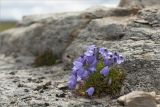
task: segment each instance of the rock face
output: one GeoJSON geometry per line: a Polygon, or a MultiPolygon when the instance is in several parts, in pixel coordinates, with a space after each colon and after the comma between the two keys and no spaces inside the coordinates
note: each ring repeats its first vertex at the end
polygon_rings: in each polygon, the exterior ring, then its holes
{"type": "Polygon", "coordinates": [[[66,82],[70,70],[65,71],[63,66],[70,68],[74,59],[83,53],[87,46],[94,44],[100,47],[104,47],[112,51],[117,51],[125,56],[126,60],[124,64],[122,64],[127,74],[120,96],[136,90],[143,91],[154,91],[158,94],[160,94],[160,44],[160,8],[156,7],[148,7],[140,10],[135,8],[116,8],[110,9],[103,7],[91,8],[85,11],[76,13],[66,13],[45,15],[40,17],[35,15],[31,16],[26,16],[18,25],[18,27],[0,33],[0,55],[3,54],[14,58],[9,58],[3,57],[0,60],[0,93],[2,93],[0,99],[0,105],[8,106],[12,104],[14,106],[33,106],[37,107],[42,106],[46,107],[49,103],[49,106],[64,106],[75,107],[90,106],[103,107],[107,106],[112,107],[120,107],[116,101],[116,99],[112,100],[107,97],[100,99],[93,100],[93,101],[82,98],[76,98],[68,89],[59,90],[59,86],[66,82]],[[62,56],[63,64],[52,66],[54,67],[33,68],[30,65],[36,55],[44,51],[49,48],[56,54],[62,56]]]}
{"type": "Polygon", "coordinates": [[[0,33],[0,47],[1,53],[4,53],[9,55],[12,54],[16,54],[28,56],[35,55],[44,51],[49,48],[52,49],[55,54],[59,55],[63,54],[62,53],[72,40],[74,35],[75,34],[89,22],[89,19],[85,18],[84,18],[78,13],[73,13],[69,14],[64,14],[49,16],[45,17],[45,20],[43,17],[39,18],[36,16],[25,17],[23,21],[19,25],[21,26],[16,28],[5,32],[0,33]]]}
{"type": "Polygon", "coordinates": [[[158,5],[159,6],[160,5],[160,1],[158,0],[121,0],[119,6],[122,7],[138,7],[142,8],[140,7],[153,6],[158,5]]]}
{"type": "Polygon", "coordinates": [[[0,33],[0,47],[1,53],[5,53],[6,55],[23,56],[35,56],[38,54],[43,52],[48,49],[52,49],[54,53],[60,56],[62,55],[64,51],[70,44],[74,38],[78,35],[81,30],[85,28],[92,19],[97,19],[110,16],[126,16],[132,14],[134,14],[138,11],[135,9],[125,9],[121,8],[109,9],[105,7],[100,7],[93,9],[89,9],[83,12],[71,13],[52,14],[42,15],[25,16],[22,21],[18,23],[18,27],[10,30],[6,31],[0,33]]]}
{"type": "Polygon", "coordinates": [[[123,17],[119,16],[115,17],[106,17],[99,19],[95,19],[91,21],[85,29],[84,28],[65,51],[63,58],[64,62],[67,65],[71,64],[74,58],[78,57],[79,55],[83,53],[84,49],[89,45],[95,44],[100,47],[105,47],[113,51],[117,51],[123,54],[126,58],[126,63],[124,63],[124,68],[126,69],[127,73],[127,77],[124,88],[124,93],[129,92],[133,90],[141,90],[150,91],[154,90],[159,93],[160,87],[160,83],[159,85],[160,77],[159,79],[160,73],[160,31],[158,30],[160,26],[159,23],[160,21],[158,17],[159,15],[160,9],[154,8],[147,8],[149,9],[144,9],[139,11],[137,15],[138,16],[127,16],[123,17]]]}

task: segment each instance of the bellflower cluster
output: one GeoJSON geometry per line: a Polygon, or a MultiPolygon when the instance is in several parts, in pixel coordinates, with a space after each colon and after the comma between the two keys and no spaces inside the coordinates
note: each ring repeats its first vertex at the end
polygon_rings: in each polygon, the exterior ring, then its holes
{"type": "MultiPolygon", "coordinates": [[[[99,48],[94,45],[90,45],[84,53],[83,55],[82,55],[73,62],[73,66],[72,70],[68,83],[68,87],[71,89],[76,89],[77,84],[78,86],[79,81],[83,81],[85,82],[90,75],[96,72],[97,68],[97,64],[102,60],[104,64],[104,68],[100,70],[100,74],[104,76],[105,77],[109,75],[110,70],[109,68],[114,65],[116,64],[120,64],[125,61],[124,60],[123,56],[117,53],[113,53],[104,48],[99,48]]],[[[90,96],[92,96],[93,95],[95,90],[96,90],[95,87],[89,87],[86,91],[86,93],[90,96]]],[[[111,83],[111,80],[110,81],[111,83]]]]}

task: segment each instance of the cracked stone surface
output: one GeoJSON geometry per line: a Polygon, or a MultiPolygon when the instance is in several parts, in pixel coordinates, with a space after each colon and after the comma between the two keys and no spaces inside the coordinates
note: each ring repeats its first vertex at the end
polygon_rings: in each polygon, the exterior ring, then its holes
{"type": "Polygon", "coordinates": [[[106,97],[101,99],[90,99],[79,97],[71,93],[71,91],[66,87],[68,78],[68,75],[70,71],[65,71],[62,66],[64,66],[62,64],[54,65],[56,66],[48,67],[34,68],[30,66],[20,64],[15,61],[13,61],[15,59],[10,58],[2,57],[1,55],[0,64],[0,107],[9,107],[7,106],[14,107],[65,107],[85,107],[83,106],[92,107],[109,107],[112,105],[118,105],[118,104],[114,98],[113,102],[110,97],[106,97]],[[11,59],[12,59],[12,61],[13,62],[9,62],[11,59]]]}

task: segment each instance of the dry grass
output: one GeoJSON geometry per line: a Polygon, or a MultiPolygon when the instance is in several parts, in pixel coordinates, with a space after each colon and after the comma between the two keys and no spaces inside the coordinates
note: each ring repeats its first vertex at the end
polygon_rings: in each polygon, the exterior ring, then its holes
{"type": "Polygon", "coordinates": [[[14,21],[3,21],[5,22],[0,22],[0,32],[1,32],[14,27],[16,26],[16,22],[14,21]]]}

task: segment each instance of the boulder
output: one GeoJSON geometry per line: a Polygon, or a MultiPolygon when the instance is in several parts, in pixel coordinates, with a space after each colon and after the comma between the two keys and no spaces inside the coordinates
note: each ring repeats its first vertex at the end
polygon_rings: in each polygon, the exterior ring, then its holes
{"type": "MultiPolygon", "coordinates": [[[[97,6],[99,7],[90,8],[85,11],[81,12],[66,13],[62,13],[39,15],[24,16],[22,21],[17,23],[17,27],[0,33],[0,53],[3,53],[7,55],[18,56],[35,56],[41,53],[42,53],[48,49],[52,50],[54,54],[61,56],[65,50],[71,43],[79,34],[82,30],[86,28],[91,21],[91,20],[104,18],[114,16],[112,17],[121,16],[126,16],[134,14],[136,14],[138,10],[134,9],[114,8],[108,8],[101,6],[97,6]]],[[[120,26],[115,28],[115,30],[121,30],[119,31],[120,33],[122,29],[120,24],[120,26]]],[[[116,26],[114,25],[110,26],[108,26],[108,31],[112,32],[113,30],[109,27],[116,26]]]]}
{"type": "Polygon", "coordinates": [[[158,28],[160,27],[159,24],[159,20],[158,16],[160,15],[159,12],[159,8],[149,8],[141,10],[140,10],[137,15],[138,16],[113,16],[96,19],[91,20],[87,27],[81,30],[80,32],[74,40],[68,47],[64,53],[64,62],[70,64],[72,63],[67,61],[71,61],[82,53],[88,45],[90,45],[95,44],[99,46],[103,46],[110,49],[114,51],[124,52],[124,55],[129,59],[141,58],[141,59],[145,57],[146,59],[155,60],[159,60],[159,40],[160,40],[159,36],[159,32],[158,28]],[[76,50],[79,49],[79,51],[76,50]],[[153,53],[156,52],[156,54],[153,53]],[[146,49],[141,49],[144,48],[146,49]]]}
{"type": "MultiPolygon", "coordinates": [[[[73,65],[72,64],[73,60],[79,56],[84,52],[87,47],[87,46],[95,44],[99,47],[104,47],[114,52],[118,52],[125,56],[126,60],[124,64],[122,65],[127,73],[126,79],[124,85],[124,90],[123,94],[136,90],[152,91],[153,90],[159,93],[160,93],[159,74],[160,70],[160,34],[159,28],[160,26],[156,23],[151,23],[156,19],[152,16],[158,16],[159,14],[159,8],[155,9],[155,8],[148,8],[141,10],[140,10],[138,15],[134,16],[118,16],[106,17],[98,19],[94,19],[89,23],[85,29],[81,30],[81,31],[71,44],[68,46],[63,55],[63,60],[64,64],[68,67],[73,65]],[[157,11],[152,12],[152,9],[157,11]],[[143,15],[144,13],[148,15],[143,15]],[[146,11],[150,10],[150,12],[146,11]]],[[[158,17],[156,20],[159,20],[158,17]]]]}
{"type": "Polygon", "coordinates": [[[60,56],[63,52],[65,49],[70,43],[74,37],[79,31],[81,29],[86,26],[86,25],[90,20],[90,19],[82,17],[79,13],[74,13],[76,14],[71,14],[53,15],[53,17],[49,16],[39,18],[39,16],[32,16],[26,17],[23,19],[23,23],[16,28],[11,29],[0,33],[0,53],[3,53],[7,55],[22,56],[34,56],[40,53],[41,53],[47,49],[52,49],[54,54],[58,55],[60,56]]]}
{"type": "Polygon", "coordinates": [[[122,96],[119,98],[118,97],[118,102],[124,105],[124,107],[157,107],[156,99],[156,95],[155,92],[148,92],[138,91],[134,91],[126,95],[122,96]]]}

